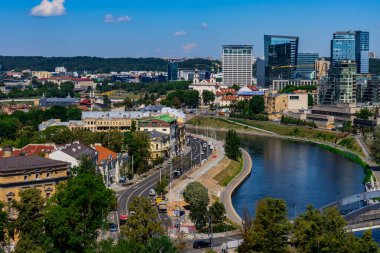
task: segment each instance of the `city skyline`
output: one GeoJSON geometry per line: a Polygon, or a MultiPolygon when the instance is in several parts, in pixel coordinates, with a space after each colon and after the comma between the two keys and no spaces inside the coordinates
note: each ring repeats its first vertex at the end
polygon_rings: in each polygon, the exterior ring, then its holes
{"type": "Polygon", "coordinates": [[[370,51],[380,52],[380,27],[376,19],[376,9],[380,8],[380,3],[374,0],[362,1],[360,11],[356,8],[356,1],[346,1],[343,8],[340,1],[291,1],[250,1],[246,0],[228,1],[209,1],[205,3],[199,0],[190,1],[184,0],[175,1],[165,0],[139,2],[112,0],[106,2],[98,0],[33,0],[29,1],[15,0],[5,0],[0,2],[0,20],[4,36],[0,44],[0,55],[51,56],[89,56],[112,57],[208,57],[221,58],[221,46],[225,44],[253,44],[253,54],[261,58],[264,54],[264,34],[299,36],[299,53],[317,53],[321,56],[329,56],[331,39],[335,31],[361,30],[370,32],[370,51]]]}

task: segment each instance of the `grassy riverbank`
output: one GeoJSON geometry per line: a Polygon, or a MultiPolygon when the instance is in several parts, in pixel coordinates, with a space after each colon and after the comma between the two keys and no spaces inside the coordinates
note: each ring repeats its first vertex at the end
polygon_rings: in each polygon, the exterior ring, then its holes
{"type": "Polygon", "coordinates": [[[218,183],[220,185],[224,187],[228,185],[241,171],[243,167],[243,159],[241,158],[240,157],[239,161],[231,160],[229,165],[222,171],[217,174],[213,179],[215,179],[218,183]]]}
{"type": "MultiPolygon", "coordinates": [[[[277,123],[265,121],[266,122],[252,120],[231,118],[229,120],[275,133],[282,136],[292,137],[297,138],[301,138],[307,140],[318,142],[325,142],[332,145],[337,145],[341,147],[345,148],[349,151],[359,155],[363,155],[361,148],[356,142],[354,138],[344,133],[339,132],[335,132],[307,127],[290,125],[284,125],[277,123]]],[[[246,130],[251,130],[247,127],[241,126],[228,121],[226,119],[210,117],[196,117],[187,122],[195,126],[221,128],[230,128],[246,130]]]]}

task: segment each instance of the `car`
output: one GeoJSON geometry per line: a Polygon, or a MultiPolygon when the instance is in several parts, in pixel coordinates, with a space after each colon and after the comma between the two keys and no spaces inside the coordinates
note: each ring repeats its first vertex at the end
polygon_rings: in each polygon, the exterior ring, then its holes
{"type": "Polygon", "coordinates": [[[130,211],[129,216],[132,216],[136,214],[135,211],[130,211]]]}
{"type": "Polygon", "coordinates": [[[149,196],[155,196],[156,194],[155,189],[150,189],[149,194],[149,196]]]}
{"type": "Polygon", "coordinates": [[[205,154],[204,151],[201,151],[201,155],[204,155],[205,154]]]}
{"type": "Polygon", "coordinates": [[[118,230],[118,225],[114,224],[115,223],[111,223],[109,224],[110,230],[110,232],[117,232],[118,230]]]}
{"type": "Polygon", "coordinates": [[[193,248],[195,249],[206,248],[210,247],[210,242],[208,241],[198,240],[200,241],[195,241],[193,244],[193,248]]]}

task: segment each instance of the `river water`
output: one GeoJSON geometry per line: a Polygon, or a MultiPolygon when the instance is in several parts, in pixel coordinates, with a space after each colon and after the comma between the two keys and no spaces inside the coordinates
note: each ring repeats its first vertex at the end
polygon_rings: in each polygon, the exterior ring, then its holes
{"type": "Polygon", "coordinates": [[[257,201],[267,196],[276,198],[280,198],[286,201],[288,208],[288,216],[291,218],[300,213],[305,211],[307,206],[310,204],[318,208],[335,201],[337,199],[353,195],[364,190],[362,180],[364,176],[362,168],[358,165],[349,161],[343,157],[312,144],[275,138],[250,136],[242,136],[242,146],[248,151],[252,158],[253,164],[252,172],[250,176],[232,196],[233,205],[240,216],[243,216],[243,211],[246,207],[250,214],[254,215],[257,201]]]}

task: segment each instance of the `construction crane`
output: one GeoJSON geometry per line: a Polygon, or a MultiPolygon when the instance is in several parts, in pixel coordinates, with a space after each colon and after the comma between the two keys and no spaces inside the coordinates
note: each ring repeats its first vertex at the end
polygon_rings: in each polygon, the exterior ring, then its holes
{"type": "Polygon", "coordinates": [[[316,65],[312,64],[306,64],[302,65],[291,65],[277,66],[273,66],[270,68],[274,69],[278,69],[291,68],[300,68],[313,67],[316,65]]]}

